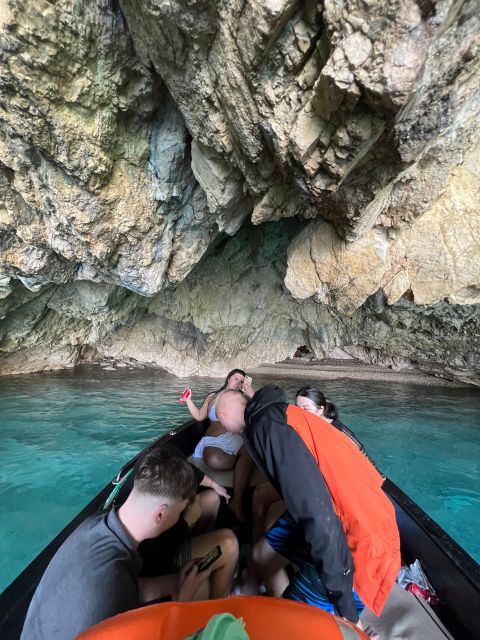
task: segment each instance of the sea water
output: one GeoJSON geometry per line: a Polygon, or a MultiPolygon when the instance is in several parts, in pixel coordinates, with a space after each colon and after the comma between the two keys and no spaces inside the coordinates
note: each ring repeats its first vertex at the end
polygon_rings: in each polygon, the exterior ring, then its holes
{"type": "MultiPolygon", "coordinates": [[[[80,510],[114,477],[121,466],[159,435],[189,419],[188,409],[177,401],[185,386],[190,386],[198,404],[206,393],[219,387],[223,381],[201,378],[178,378],[161,371],[120,369],[112,371],[87,366],[68,371],[0,378],[0,590],[4,589],[80,510]]],[[[412,385],[404,383],[341,379],[318,383],[327,396],[337,404],[343,421],[356,433],[380,468],[414,500],[479,562],[480,558],[480,393],[474,388],[412,385]]],[[[254,379],[254,387],[274,381],[283,387],[292,402],[296,390],[309,380],[263,378],[254,379]]]]}

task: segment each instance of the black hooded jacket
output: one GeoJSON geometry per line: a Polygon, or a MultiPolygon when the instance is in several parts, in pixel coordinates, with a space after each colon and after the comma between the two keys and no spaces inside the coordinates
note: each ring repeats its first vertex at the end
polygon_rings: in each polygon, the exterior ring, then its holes
{"type": "Polygon", "coordinates": [[[306,540],[310,546],[312,558],[337,613],[354,622],[359,620],[352,592],[353,572],[353,562],[341,523],[335,513],[330,493],[317,463],[297,432],[287,424],[286,412],[287,408],[286,396],[280,387],[269,385],[259,390],[248,403],[245,412],[244,442],[249,453],[258,466],[263,470],[283,499],[290,514],[303,528],[306,540]]]}

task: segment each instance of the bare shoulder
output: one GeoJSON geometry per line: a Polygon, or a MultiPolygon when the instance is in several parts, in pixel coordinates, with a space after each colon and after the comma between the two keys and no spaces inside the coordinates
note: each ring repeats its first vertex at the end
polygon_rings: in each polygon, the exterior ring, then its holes
{"type": "Polygon", "coordinates": [[[217,394],[214,392],[210,393],[205,397],[203,404],[209,404],[213,401],[217,394]]]}

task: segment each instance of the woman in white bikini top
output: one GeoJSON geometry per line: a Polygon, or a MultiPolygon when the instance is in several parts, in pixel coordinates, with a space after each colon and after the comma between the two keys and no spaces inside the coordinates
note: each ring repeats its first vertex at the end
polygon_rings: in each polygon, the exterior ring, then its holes
{"type": "Polygon", "coordinates": [[[208,394],[205,398],[201,407],[197,408],[192,400],[191,396],[186,398],[186,404],[193,418],[198,421],[204,421],[207,417],[211,420],[206,434],[199,442],[194,453],[194,457],[203,459],[210,468],[215,470],[229,470],[235,467],[234,476],[234,494],[230,506],[240,520],[244,519],[241,508],[241,498],[249,477],[252,465],[251,461],[243,446],[243,441],[241,436],[227,432],[218,420],[216,413],[216,404],[221,394],[226,390],[237,390],[252,398],[254,392],[250,380],[241,369],[233,369],[227,376],[224,384],[218,391],[208,394]]]}
{"type": "MultiPolygon", "coordinates": [[[[245,371],[238,369],[234,369],[228,373],[223,386],[216,391],[211,393],[206,396],[201,407],[197,408],[191,397],[187,397],[186,402],[188,408],[193,418],[198,421],[203,421],[208,417],[210,421],[205,438],[213,439],[218,436],[226,435],[231,436],[219,422],[216,413],[216,404],[220,396],[224,390],[239,390],[251,397],[250,391],[254,392],[250,385],[249,389],[245,383],[245,371]],[[247,388],[244,391],[244,384],[247,388]]],[[[227,466],[221,462],[222,455],[218,461],[216,455],[212,466],[207,459],[209,453],[206,452],[205,460],[212,468],[223,469],[231,469],[235,461],[224,459],[223,461],[227,466]]],[[[229,447],[228,451],[222,446],[220,446],[220,440],[217,445],[212,441],[207,447],[216,448],[227,453],[230,457],[232,453],[229,447]]],[[[202,457],[202,453],[199,455],[194,457],[202,457]]],[[[235,455],[240,447],[233,454],[235,455]]]]}

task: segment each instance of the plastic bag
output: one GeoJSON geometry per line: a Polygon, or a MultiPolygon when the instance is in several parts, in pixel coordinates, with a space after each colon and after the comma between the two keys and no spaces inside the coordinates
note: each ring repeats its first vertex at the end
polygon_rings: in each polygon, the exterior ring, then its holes
{"type": "Polygon", "coordinates": [[[404,589],[423,599],[429,604],[433,606],[437,605],[439,602],[438,598],[434,590],[421,566],[418,558],[414,563],[408,566],[402,566],[397,577],[397,583],[404,589]]]}

